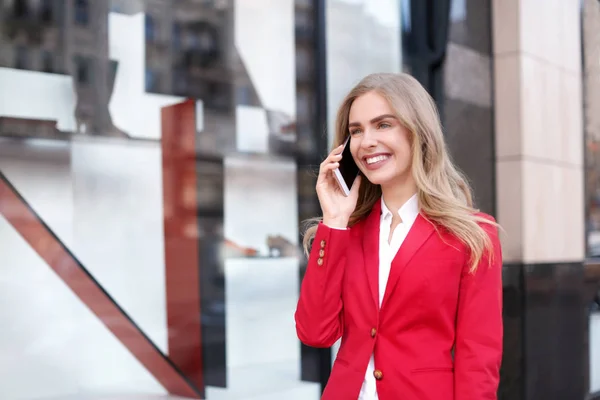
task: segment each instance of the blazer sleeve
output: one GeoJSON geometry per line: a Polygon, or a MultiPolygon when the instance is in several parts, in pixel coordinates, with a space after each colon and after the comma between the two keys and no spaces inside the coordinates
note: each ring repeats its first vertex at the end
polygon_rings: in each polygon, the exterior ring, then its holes
{"type": "Polygon", "coordinates": [[[350,233],[349,229],[342,230],[330,228],[321,222],[317,229],[310,253],[306,272],[301,285],[300,294],[295,315],[296,329],[298,337],[304,344],[314,347],[330,347],[342,336],[342,288],[346,258],[346,251],[350,233]]]}
{"type": "Polygon", "coordinates": [[[485,253],[475,273],[469,272],[469,264],[464,267],[460,285],[459,298],[456,326],[456,336],[454,365],[455,371],[455,400],[496,400],[502,356],[503,338],[502,299],[502,260],[501,247],[496,227],[486,224],[481,224],[490,237],[493,248],[492,262],[490,263],[489,253],[485,253]]]}

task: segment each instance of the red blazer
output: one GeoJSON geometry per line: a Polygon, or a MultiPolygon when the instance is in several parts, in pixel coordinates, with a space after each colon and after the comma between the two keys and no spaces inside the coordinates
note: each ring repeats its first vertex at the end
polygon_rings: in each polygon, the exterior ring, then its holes
{"type": "Polygon", "coordinates": [[[491,238],[495,254],[491,265],[485,256],[474,274],[470,273],[465,246],[454,237],[440,229],[438,234],[431,223],[420,213],[393,261],[382,305],[378,308],[378,279],[379,232],[381,205],[377,202],[369,216],[348,230],[334,230],[320,223],[311,251],[295,315],[297,335],[308,346],[328,348],[341,337],[341,346],[321,400],[357,400],[370,357],[374,351],[378,396],[380,400],[496,400],[502,352],[503,329],[502,316],[501,250],[496,228],[486,224],[482,225],[491,238]]]}

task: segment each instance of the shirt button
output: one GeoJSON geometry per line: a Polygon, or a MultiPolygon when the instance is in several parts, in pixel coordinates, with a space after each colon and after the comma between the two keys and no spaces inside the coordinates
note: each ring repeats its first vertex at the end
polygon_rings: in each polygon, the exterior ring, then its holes
{"type": "Polygon", "coordinates": [[[375,379],[380,380],[383,378],[383,374],[381,370],[375,370],[373,373],[373,374],[375,378],[375,379]]]}
{"type": "Polygon", "coordinates": [[[317,263],[320,267],[321,266],[323,265],[323,258],[318,258],[317,263]]]}
{"type": "Polygon", "coordinates": [[[320,245],[321,248],[324,248],[326,244],[326,241],[325,240],[321,240],[320,245]]]}
{"type": "Polygon", "coordinates": [[[376,328],[372,328],[370,333],[373,338],[376,336],[376,332],[377,332],[376,328]]]}

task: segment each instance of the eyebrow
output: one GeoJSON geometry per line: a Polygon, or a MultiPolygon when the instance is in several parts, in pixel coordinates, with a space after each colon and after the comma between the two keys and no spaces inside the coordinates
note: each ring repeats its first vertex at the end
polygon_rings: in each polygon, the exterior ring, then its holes
{"type": "MultiPolygon", "coordinates": [[[[372,125],[373,124],[382,120],[390,118],[395,120],[397,119],[394,115],[388,114],[383,114],[385,115],[381,115],[374,118],[369,121],[372,125]]],[[[358,122],[352,122],[350,123],[349,123],[348,127],[355,127],[360,126],[362,125],[358,122]]]]}

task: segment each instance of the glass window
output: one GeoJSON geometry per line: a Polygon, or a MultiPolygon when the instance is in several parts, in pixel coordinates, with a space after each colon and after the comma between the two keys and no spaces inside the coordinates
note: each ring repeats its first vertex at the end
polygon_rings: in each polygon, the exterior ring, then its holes
{"type": "Polygon", "coordinates": [[[89,22],[89,13],[90,13],[88,0],[75,0],[75,7],[74,11],[75,19],[76,23],[83,26],[87,26],[89,22]]]}
{"type": "Polygon", "coordinates": [[[156,79],[155,73],[150,69],[148,67],[145,72],[145,87],[146,91],[150,91],[154,90],[156,79]]]}
{"type": "Polygon", "coordinates": [[[27,0],[14,0],[13,7],[13,13],[15,18],[21,18],[25,17],[29,15],[30,9],[27,0]]]}
{"type": "Polygon", "coordinates": [[[43,51],[42,54],[42,71],[48,73],[53,73],[54,71],[54,61],[53,57],[52,52],[48,51],[43,51]]]}
{"type": "Polygon", "coordinates": [[[178,49],[180,48],[181,44],[181,27],[179,23],[175,22],[172,26],[172,41],[171,41],[173,48],[178,49]]]}
{"type": "Polygon", "coordinates": [[[74,57],[75,74],[75,78],[78,83],[83,84],[87,84],[91,83],[92,64],[90,58],[88,57],[78,55],[74,57]]]}
{"type": "Polygon", "coordinates": [[[53,20],[53,4],[52,0],[42,0],[41,4],[40,5],[40,16],[42,21],[45,22],[52,22],[53,20]]]}
{"type": "Polygon", "coordinates": [[[145,32],[146,40],[151,42],[155,40],[155,25],[153,17],[149,15],[145,15],[145,32]]]}
{"type": "Polygon", "coordinates": [[[401,0],[327,0],[327,69],[328,119],[329,140],[332,140],[333,129],[337,109],[342,99],[352,86],[367,74],[377,72],[398,72],[402,71],[401,16],[401,0]]]}
{"type": "Polygon", "coordinates": [[[211,400],[232,400],[244,397],[314,400],[320,399],[319,363],[298,341],[293,320],[304,262],[300,252],[300,221],[318,213],[312,177],[317,150],[324,147],[317,100],[316,35],[313,1],[278,0],[265,3],[246,1],[100,0],[52,2],[67,19],[53,17],[61,33],[43,28],[43,20],[31,21],[45,46],[6,38],[10,57],[0,69],[1,92],[12,101],[0,103],[0,263],[0,319],[3,335],[0,369],[12,372],[0,376],[3,397],[30,400],[56,399],[75,392],[84,397],[129,394],[160,398],[166,394],[211,400]],[[94,34],[77,26],[94,26],[94,34]]]}
{"type": "Polygon", "coordinates": [[[15,68],[20,69],[27,69],[29,66],[29,50],[27,47],[23,46],[18,46],[16,47],[15,58],[15,68]]]}

